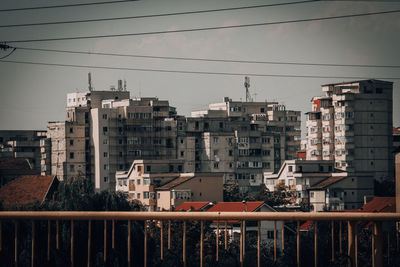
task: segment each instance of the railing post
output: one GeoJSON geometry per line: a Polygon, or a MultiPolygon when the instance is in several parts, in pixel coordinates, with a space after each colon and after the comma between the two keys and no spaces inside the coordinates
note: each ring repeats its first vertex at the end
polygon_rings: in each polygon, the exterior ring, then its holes
{"type": "Polygon", "coordinates": [[[225,234],[224,232],[225,238],[225,250],[229,249],[228,248],[228,244],[227,239],[228,241],[227,225],[227,221],[225,221],[225,234]]]}
{"type": "Polygon", "coordinates": [[[59,220],[56,220],[56,249],[59,249],[59,220]]]}
{"type": "Polygon", "coordinates": [[[336,261],[335,260],[335,250],[334,235],[334,222],[332,219],[331,224],[331,244],[332,262],[336,261]]]}
{"type": "Polygon", "coordinates": [[[277,260],[277,228],[276,221],[274,221],[274,262],[278,261],[277,260]]]}
{"type": "Polygon", "coordinates": [[[240,263],[241,267],[243,267],[243,221],[241,221],[240,226],[240,263]]]}
{"type": "Polygon", "coordinates": [[[31,249],[32,249],[31,254],[31,266],[34,267],[35,250],[35,222],[36,221],[32,220],[32,232],[31,249]]]}
{"type": "Polygon", "coordinates": [[[163,238],[164,240],[163,235],[163,221],[160,221],[160,259],[163,260],[163,238]]]}
{"type": "Polygon", "coordinates": [[[204,240],[203,233],[203,226],[204,222],[202,219],[200,222],[201,231],[200,246],[200,267],[203,267],[203,247],[204,243],[203,245],[204,240]]]}
{"type": "Polygon", "coordinates": [[[186,267],[186,221],[184,221],[183,224],[183,238],[182,242],[183,240],[182,254],[183,266],[186,267]]]}
{"type": "Polygon", "coordinates": [[[257,238],[257,266],[260,267],[261,265],[261,230],[260,232],[261,225],[261,221],[258,221],[258,225],[257,238]]]}
{"type": "Polygon", "coordinates": [[[314,228],[314,266],[317,267],[318,267],[318,223],[316,220],[314,223],[315,227],[314,228]]]}
{"type": "Polygon", "coordinates": [[[169,220],[168,223],[168,250],[172,249],[171,248],[171,220],[169,220]]]}
{"type": "Polygon", "coordinates": [[[14,221],[14,262],[16,267],[18,266],[18,222],[16,221],[14,221]]]}
{"type": "Polygon", "coordinates": [[[378,267],[383,266],[382,251],[382,233],[383,235],[382,228],[382,222],[378,221],[379,222],[374,222],[373,236],[374,240],[373,245],[374,245],[373,256],[373,265],[374,267],[378,267]]]}
{"type": "Polygon", "coordinates": [[[127,237],[127,257],[128,267],[130,267],[131,257],[130,258],[131,246],[130,248],[131,244],[131,222],[132,221],[128,220],[127,225],[128,236],[127,237]]]}
{"type": "Polygon", "coordinates": [[[355,247],[355,240],[356,222],[354,221],[348,221],[348,255],[350,259],[351,263],[350,261],[349,266],[356,266],[355,247]]]}
{"type": "Polygon", "coordinates": [[[112,249],[115,249],[115,220],[112,220],[112,249]]]}
{"type": "Polygon", "coordinates": [[[300,221],[297,221],[297,230],[296,234],[297,240],[297,266],[299,267],[300,265],[300,221]]]}
{"type": "Polygon", "coordinates": [[[219,260],[219,221],[217,221],[217,225],[216,240],[216,262],[220,261],[219,260]]]}
{"type": "Polygon", "coordinates": [[[71,220],[71,235],[70,239],[71,247],[70,253],[71,261],[71,266],[73,267],[74,265],[74,222],[75,221],[71,220]]]}
{"type": "Polygon", "coordinates": [[[104,220],[104,228],[103,232],[104,244],[103,242],[104,246],[102,247],[104,247],[104,251],[103,260],[105,263],[107,260],[107,220],[104,220]]]}
{"type": "Polygon", "coordinates": [[[144,267],[147,267],[147,220],[145,220],[144,223],[144,267]]]}
{"type": "Polygon", "coordinates": [[[339,221],[339,250],[340,254],[343,254],[342,239],[342,221],[339,221]]]}
{"type": "Polygon", "coordinates": [[[0,221],[0,251],[2,251],[2,221],[0,221]]]}
{"type": "Polygon", "coordinates": [[[88,223],[88,251],[87,256],[88,254],[87,259],[87,266],[90,267],[91,250],[91,220],[89,220],[88,223]]]}
{"type": "Polygon", "coordinates": [[[282,251],[286,250],[285,249],[285,221],[282,221],[282,251]]]}
{"type": "Polygon", "coordinates": [[[47,261],[50,261],[50,250],[51,234],[51,222],[52,221],[48,220],[48,236],[47,241],[48,239],[47,248],[47,261]]]}

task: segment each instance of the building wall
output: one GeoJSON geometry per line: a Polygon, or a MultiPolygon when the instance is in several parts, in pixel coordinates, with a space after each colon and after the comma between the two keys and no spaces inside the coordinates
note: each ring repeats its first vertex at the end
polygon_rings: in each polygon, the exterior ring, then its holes
{"type": "Polygon", "coordinates": [[[322,90],[326,93],[324,97],[314,97],[312,101],[312,112],[308,112],[307,129],[307,159],[335,159],[335,167],[344,171],[357,173],[366,171],[374,172],[376,180],[388,179],[393,176],[392,135],[392,97],[393,83],[375,80],[367,80],[347,83],[332,84],[323,86],[322,90]]]}

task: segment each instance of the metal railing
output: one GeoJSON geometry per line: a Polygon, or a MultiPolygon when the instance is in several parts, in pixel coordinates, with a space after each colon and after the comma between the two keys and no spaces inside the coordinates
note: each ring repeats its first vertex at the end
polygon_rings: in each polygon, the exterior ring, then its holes
{"type": "MultiPolygon", "coordinates": [[[[183,222],[182,245],[182,262],[186,267],[186,240],[187,222],[194,221],[200,221],[200,266],[203,267],[204,225],[205,220],[216,222],[216,247],[215,258],[218,263],[219,257],[220,242],[219,238],[220,230],[224,232],[224,246],[226,251],[228,245],[227,230],[228,222],[236,221],[240,222],[240,263],[243,267],[244,260],[245,232],[244,225],[246,221],[255,221],[257,226],[257,266],[261,266],[261,233],[260,229],[261,221],[274,221],[274,251],[273,255],[275,262],[277,257],[277,222],[287,223],[292,222],[297,222],[296,238],[297,256],[296,254],[297,266],[300,266],[300,221],[314,221],[314,266],[318,266],[318,222],[322,221],[331,222],[332,261],[335,261],[335,222],[339,222],[339,236],[340,252],[342,252],[343,222],[347,223],[347,236],[348,248],[347,253],[352,266],[358,266],[357,252],[358,246],[358,222],[373,222],[372,247],[372,266],[383,266],[383,235],[382,222],[400,222],[400,213],[361,213],[331,212],[312,213],[292,212],[159,212],[90,212],[68,211],[5,211],[0,213],[0,252],[3,248],[3,223],[9,221],[14,222],[14,264],[18,266],[18,242],[19,238],[18,221],[31,221],[31,265],[34,266],[35,260],[35,225],[37,221],[47,221],[47,260],[50,261],[51,225],[55,222],[56,229],[55,238],[56,249],[59,249],[60,221],[70,221],[70,252],[71,266],[74,266],[74,221],[88,221],[87,242],[87,266],[91,265],[92,221],[104,221],[104,263],[107,259],[107,222],[112,222],[112,248],[115,248],[115,221],[127,221],[127,264],[131,266],[131,221],[144,221],[145,228],[143,226],[144,242],[143,246],[144,254],[143,266],[147,266],[148,231],[146,226],[149,221],[157,221],[160,228],[160,259],[163,260],[164,254],[164,223],[167,222],[167,247],[171,249],[171,221],[179,221],[183,222]]],[[[285,250],[285,227],[281,227],[282,241],[281,248],[285,250]]],[[[396,238],[397,250],[399,245],[399,233],[396,229],[396,238]]]]}

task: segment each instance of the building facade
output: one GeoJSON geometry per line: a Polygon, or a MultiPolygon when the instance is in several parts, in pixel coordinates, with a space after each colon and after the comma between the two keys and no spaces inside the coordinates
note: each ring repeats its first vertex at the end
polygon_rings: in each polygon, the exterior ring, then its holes
{"type": "Polygon", "coordinates": [[[312,101],[312,111],[307,113],[308,117],[307,124],[307,159],[314,160],[333,160],[336,168],[350,173],[365,172],[373,172],[376,180],[392,179],[394,173],[392,147],[392,99],[393,83],[379,80],[365,80],[351,82],[323,85],[322,89],[326,96],[314,97],[312,101]]]}

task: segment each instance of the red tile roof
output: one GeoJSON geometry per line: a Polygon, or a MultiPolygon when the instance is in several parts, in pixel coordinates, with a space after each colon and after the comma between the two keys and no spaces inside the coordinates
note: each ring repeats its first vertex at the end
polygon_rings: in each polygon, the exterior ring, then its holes
{"type": "Polygon", "coordinates": [[[211,202],[183,202],[182,204],[175,208],[175,211],[186,211],[190,210],[195,211],[200,211],[211,202]]]}
{"type": "Polygon", "coordinates": [[[329,186],[346,178],[348,177],[346,176],[332,176],[318,183],[310,188],[311,189],[321,189],[325,188],[329,186]]]}
{"type": "Polygon", "coordinates": [[[362,209],[365,212],[396,212],[396,204],[395,197],[374,197],[371,201],[365,204],[362,209]]]}
{"type": "Polygon", "coordinates": [[[28,176],[23,176],[9,183],[0,189],[0,199],[3,200],[3,205],[6,207],[27,205],[36,202],[42,203],[45,199],[53,183],[58,182],[55,176],[44,176],[26,175],[28,176]]]}
{"type": "Polygon", "coordinates": [[[265,203],[261,201],[255,201],[253,202],[246,202],[245,204],[241,202],[219,202],[209,209],[206,211],[213,212],[242,212],[244,211],[249,212],[253,212],[255,211],[265,203]]]}
{"type": "Polygon", "coordinates": [[[311,226],[312,226],[313,222],[311,221],[306,221],[306,222],[300,225],[299,230],[302,231],[309,231],[311,226]]]}

